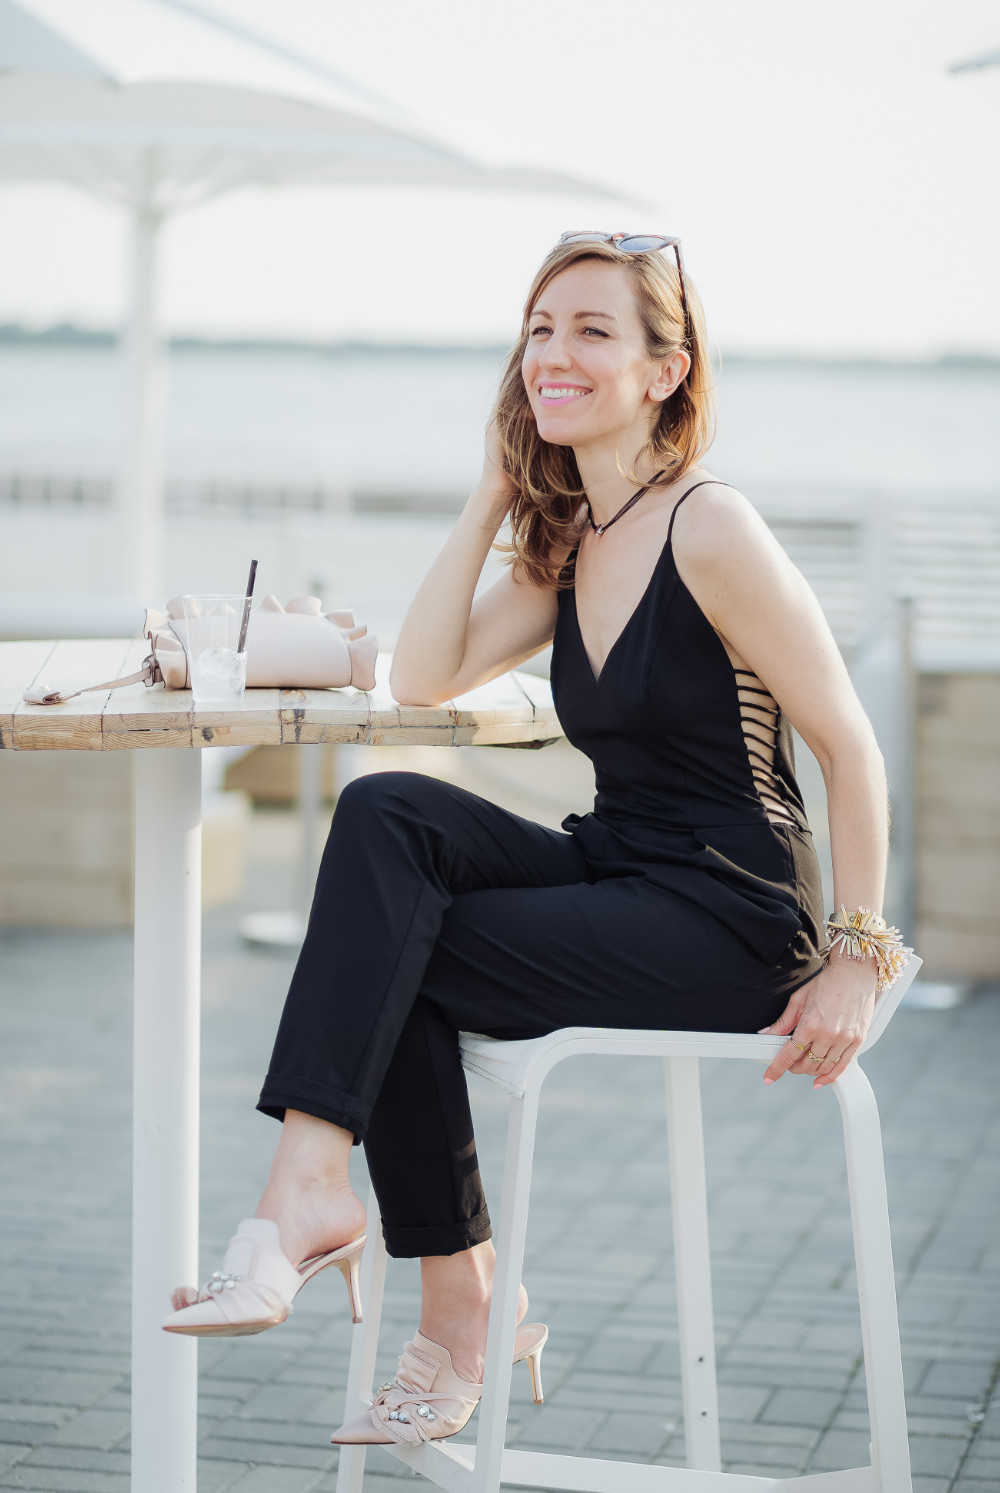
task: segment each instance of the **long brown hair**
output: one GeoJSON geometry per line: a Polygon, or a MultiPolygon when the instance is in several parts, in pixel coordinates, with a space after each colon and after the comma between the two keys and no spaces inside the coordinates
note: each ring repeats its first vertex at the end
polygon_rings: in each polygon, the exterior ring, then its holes
{"type": "Polygon", "coordinates": [[[684,276],[692,334],[687,343],[678,274],[673,261],[661,253],[626,254],[612,244],[590,241],[557,246],[549,253],[534,278],[524,308],[521,336],[507,358],[493,412],[505,469],[513,481],[515,494],[510,510],[511,544],[501,546],[530,582],[547,585],[566,585],[561,556],[577,541],[584,492],[573,448],[549,443],[540,438],[521,373],[530,316],[546,286],[563,270],[580,261],[597,260],[622,266],[629,278],[650,358],[663,362],[683,347],[691,357],[691,370],[661,407],[648,439],[636,460],[646,458],[665,473],[658,486],[673,482],[701,460],[714,435],[714,395],[702,305],[692,282],[684,276]]]}

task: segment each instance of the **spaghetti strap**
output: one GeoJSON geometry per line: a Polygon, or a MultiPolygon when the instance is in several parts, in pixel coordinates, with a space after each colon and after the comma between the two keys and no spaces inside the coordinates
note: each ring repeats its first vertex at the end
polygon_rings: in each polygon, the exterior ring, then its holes
{"type": "Polygon", "coordinates": [[[720,485],[732,488],[732,484],[721,482],[717,479],[704,479],[685,491],[677,501],[672,512],[668,527],[665,548],[670,548],[672,543],[672,533],[676,516],[680,507],[689,496],[700,487],[706,485],[720,485]]]}

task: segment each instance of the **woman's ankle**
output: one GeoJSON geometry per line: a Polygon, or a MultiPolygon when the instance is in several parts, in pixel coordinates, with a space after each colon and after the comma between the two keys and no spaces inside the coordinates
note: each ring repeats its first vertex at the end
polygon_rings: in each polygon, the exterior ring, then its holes
{"type": "Polygon", "coordinates": [[[364,1231],[366,1221],[364,1206],[347,1182],[336,1182],[332,1186],[318,1183],[302,1186],[275,1185],[269,1182],[257,1206],[256,1217],[272,1219],[278,1226],[281,1250],[294,1264],[349,1243],[364,1231]]]}

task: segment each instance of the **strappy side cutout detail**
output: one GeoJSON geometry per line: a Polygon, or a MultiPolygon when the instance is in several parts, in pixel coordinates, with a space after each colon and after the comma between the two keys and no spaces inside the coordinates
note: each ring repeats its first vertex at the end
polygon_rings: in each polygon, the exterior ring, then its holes
{"type": "Polygon", "coordinates": [[[734,667],[743,736],[755,785],[766,815],[771,823],[796,824],[784,800],[779,779],[773,769],[777,740],[780,710],[776,702],[755,673],[734,667]]]}

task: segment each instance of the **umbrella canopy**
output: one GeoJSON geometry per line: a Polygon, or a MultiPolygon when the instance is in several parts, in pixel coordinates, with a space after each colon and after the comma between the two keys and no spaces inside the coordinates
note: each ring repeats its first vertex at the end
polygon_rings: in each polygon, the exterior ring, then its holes
{"type": "Polygon", "coordinates": [[[515,166],[498,168],[482,164],[409,121],[394,105],[309,58],[303,58],[188,0],[0,0],[0,181],[57,181],[69,183],[128,208],[133,222],[133,269],[126,349],[128,401],[121,495],[127,533],[122,577],[125,587],[157,600],[162,514],[159,449],[163,407],[156,388],[156,291],[159,230],[165,215],[195,206],[243,186],[300,184],[399,185],[587,195],[621,200],[620,194],[567,175],[515,166]]]}
{"type": "Polygon", "coordinates": [[[974,57],[952,65],[949,72],[956,73],[983,69],[994,66],[1000,66],[1000,48],[991,52],[974,57]]]}

